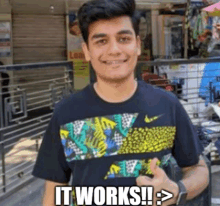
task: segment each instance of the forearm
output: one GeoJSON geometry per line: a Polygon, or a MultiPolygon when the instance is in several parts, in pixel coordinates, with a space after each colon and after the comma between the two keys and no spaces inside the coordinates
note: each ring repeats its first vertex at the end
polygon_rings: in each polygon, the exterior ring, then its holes
{"type": "MultiPolygon", "coordinates": [[[[190,200],[194,198],[204,191],[204,189],[208,186],[209,182],[209,172],[206,164],[204,160],[200,156],[200,160],[198,164],[197,165],[182,169],[183,175],[182,182],[184,185],[187,191],[187,200],[190,200]]],[[[177,185],[175,182],[171,182],[170,188],[172,189],[168,190],[174,194],[174,197],[165,204],[170,205],[176,204],[178,197],[179,190],[177,185]]]]}
{"type": "Polygon", "coordinates": [[[183,173],[183,177],[182,181],[185,186],[187,190],[188,195],[187,196],[187,200],[193,199],[193,198],[197,196],[202,192],[203,192],[206,187],[208,186],[209,182],[209,172],[207,167],[203,165],[198,165],[191,168],[183,173]]]}
{"type": "MultiPolygon", "coordinates": [[[[52,182],[50,181],[46,181],[45,185],[44,196],[43,194],[42,205],[45,206],[55,206],[55,187],[58,186],[66,186],[69,184],[64,184],[52,182]]],[[[63,195],[60,196],[62,196],[61,199],[63,199],[63,195]]]]}

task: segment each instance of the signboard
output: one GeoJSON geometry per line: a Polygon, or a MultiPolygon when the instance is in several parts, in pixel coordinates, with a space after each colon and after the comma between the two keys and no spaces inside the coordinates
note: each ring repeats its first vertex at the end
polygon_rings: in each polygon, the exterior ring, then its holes
{"type": "Polygon", "coordinates": [[[81,47],[83,40],[78,24],[78,21],[76,16],[75,13],[70,13],[67,20],[67,45],[68,59],[69,61],[73,61],[74,65],[74,89],[78,89],[76,90],[82,89],[87,85],[90,83],[89,64],[89,63],[85,61],[85,57],[81,47]]]}
{"type": "Polygon", "coordinates": [[[10,22],[0,22],[0,57],[7,57],[11,56],[11,31],[10,22]]]}

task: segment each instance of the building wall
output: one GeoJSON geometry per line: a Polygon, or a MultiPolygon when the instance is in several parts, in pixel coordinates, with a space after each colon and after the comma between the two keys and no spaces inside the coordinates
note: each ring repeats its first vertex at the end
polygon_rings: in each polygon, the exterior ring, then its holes
{"type": "MultiPolygon", "coordinates": [[[[13,47],[12,42],[13,44],[12,39],[12,34],[11,37],[11,56],[5,57],[1,57],[0,55],[0,60],[3,64],[8,65],[14,64],[13,63],[13,47]]],[[[0,22],[10,22],[11,25],[11,14],[0,14],[0,22]]]]}

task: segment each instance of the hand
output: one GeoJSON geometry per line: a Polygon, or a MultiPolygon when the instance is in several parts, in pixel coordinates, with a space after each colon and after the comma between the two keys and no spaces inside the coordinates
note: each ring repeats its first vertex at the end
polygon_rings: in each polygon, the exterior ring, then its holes
{"type": "Polygon", "coordinates": [[[163,169],[162,169],[156,165],[156,164],[158,160],[159,159],[155,158],[151,161],[150,166],[150,168],[153,173],[154,177],[152,178],[145,176],[139,176],[136,180],[137,185],[141,187],[142,186],[153,186],[154,190],[153,188],[154,193],[153,206],[156,206],[157,199],[156,194],[157,192],[161,192],[161,190],[165,190],[169,192],[173,193],[174,197],[172,199],[162,202],[162,206],[165,206],[175,204],[177,200],[178,194],[178,185],[167,177],[167,176],[163,169]]]}

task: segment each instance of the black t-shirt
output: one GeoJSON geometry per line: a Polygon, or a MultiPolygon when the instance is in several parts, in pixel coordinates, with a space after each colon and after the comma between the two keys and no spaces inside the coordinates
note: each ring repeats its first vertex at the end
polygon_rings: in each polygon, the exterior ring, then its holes
{"type": "Polygon", "coordinates": [[[60,102],[56,107],[49,125],[47,129],[40,148],[39,153],[33,173],[34,176],[60,183],[66,183],[70,181],[71,173],[73,178],[70,184],[74,186],[131,186],[136,185],[136,178],[141,174],[151,174],[149,167],[149,160],[157,156],[161,164],[166,160],[167,155],[172,154],[180,167],[187,167],[197,164],[202,150],[195,130],[186,112],[176,97],[171,93],[148,84],[143,81],[138,81],[138,86],[134,95],[127,101],[120,103],[109,103],[101,99],[96,93],[92,84],[88,85],[85,89],[60,102]]]}

